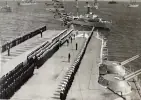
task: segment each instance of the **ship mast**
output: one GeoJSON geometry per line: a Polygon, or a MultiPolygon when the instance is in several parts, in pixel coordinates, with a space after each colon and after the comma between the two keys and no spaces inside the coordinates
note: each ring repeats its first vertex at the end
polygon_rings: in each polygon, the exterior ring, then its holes
{"type": "Polygon", "coordinates": [[[64,6],[64,3],[65,5],[64,0],[62,0],[64,6]]]}
{"type": "Polygon", "coordinates": [[[91,7],[87,1],[86,4],[88,6],[84,6],[87,8],[87,14],[90,14],[90,11],[91,7]]]}
{"type": "Polygon", "coordinates": [[[130,0],[130,4],[135,4],[136,2],[136,0],[130,0]]]}
{"type": "Polygon", "coordinates": [[[136,0],[134,0],[134,3],[136,3],[136,0]]]}
{"type": "Polygon", "coordinates": [[[76,13],[78,17],[79,8],[78,4],[78,0],[75,0],[76,4],[76,13]]]}
{"type": "Polygon", "coordinates": [[[97,3],[97,0],[94,0],[94,5],[98,4],[97,3]]]}
{"type": "Polygon", "coordinates": [[[6,2],[6,7],[8,4],[6,0],[6,2]]]}
{"type": "Polygon", "coordinates": [[[130,0],[130,4],[134,3],[132,2],[134,1],[130,0]]]}

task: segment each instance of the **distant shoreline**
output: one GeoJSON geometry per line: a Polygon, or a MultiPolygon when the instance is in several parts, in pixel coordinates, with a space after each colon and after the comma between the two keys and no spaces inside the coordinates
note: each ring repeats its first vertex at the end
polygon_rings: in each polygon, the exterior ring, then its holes
{"type": "MultiPolygon", "coordinates": [[[[130,2],[129,0],[113,0],[117,2],[130,2]]],[[[98,0],[98,2],[109,2],[109,1],[112,1],[112,0],[98,0]]],[[[0,3],[1,1],[14,1],[15,2],[15,1],[22,1],[22,0],[0,0],[0,3]]],[[[79,0],[80,2],[90,1],[90,2],[93,2],[93,0],[79,0]]],[[[52,0],[33,0],[33,1],[41,1],[42,2],[42,1],[52,1],[52,0]]],[[[67,1],[74,1],[75,2],[74,0],[60,0],[61,1],[67,2],[67,1]]],[[[141,0],[138,1],[138,0],[136,2],[141,2],[141,0]]],[[[58,0],[59,1],[59,0],[58,0]]]]}

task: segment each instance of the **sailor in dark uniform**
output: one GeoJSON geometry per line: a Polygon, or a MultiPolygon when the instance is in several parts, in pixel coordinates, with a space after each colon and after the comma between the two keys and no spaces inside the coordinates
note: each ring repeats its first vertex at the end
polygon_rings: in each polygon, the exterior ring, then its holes
{"type": "Polygon", "coordinates": [[[36,67],[37,68],[38,68],[37,64],[38,60],[38,58],[35,54],[34,64],[36,67]]]}
{"type": "Polygon", "coordinates": [[[70,36],[71,44],[72,42],[72,36],[70,36]]]}
{"type": "Polygon", "coordinates": [[[69,40],[67,38],[66,43],[67,41],[67,47],[69,44],[69,40]]]}
{"type": "Polygon", "coordinates": [[[91,7],[90,6],[88,2],[86,2],[87,6],[87,14],[91,13],[90,12],[91,7]]]}
{"type": "Polygon", "coordinates": [[[76,51],[78,48],[78,44],[76,42],[76,51]]]}
{"type": "Polygon", "coordinates": [[[69,52],[68,57],[68,62],[70,62],[70,58],[71,56],[69,52]]]}
{"type": "Polygon", "coordinates": [[[8,56],[10,56],[10,44],[11,43],[7,42],[7,46],[8,56]]]}

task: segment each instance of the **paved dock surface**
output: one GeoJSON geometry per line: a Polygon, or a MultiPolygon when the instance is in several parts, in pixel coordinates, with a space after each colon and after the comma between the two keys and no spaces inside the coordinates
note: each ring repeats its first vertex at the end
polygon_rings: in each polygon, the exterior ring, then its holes
{"type": "Polygon", "coordinates": [[[69,42],[69,46],[68,47],[66,42],[53,56],[49,59],[37,70],[35,72],[33,76],[33,77],[30,78],[27,83],[26,83],[15,93],[11,99],[13,100],[18,99],[18,100],[22,99],[29,100],[37,99],[44,100],[42,99],[48,100],[52,100],[56,99],[55,95],[58,95],[58,99],[60,95],[56,94],[56,89],[57,91],[58,86],[63,78],[66,72],[73,62],[80,50],[83,44],[86,39],[87,38],[83,38],[80,34],[84,32],[79,32],[79,33],[76,39],[72,41],[72,43],[69,42]],[[71,60],[69,64],[68,60],[68,53],[72,54],[71,55],[71,60]],[[78,50],[74,49],[76,48],[76,43],[78,43],[78,50]]]}
{"type": "MultiPolygon", "coordinates": [[[[101,41],[95,38],[96,34],[94,34],[88,46],[85,54],[82,60],[79,68],[77,73],[76,73],[74,81],[68,93],[66,100],[123,100],[123,98],[122,98],[108,89],[104,87],[98,83],[99,71],[98,64],[100,63],[101,41]]],[[[132,88],[132,93],[123,97],[127,98],[125,99],[128,100],[140,100],[140,98],[136,86],[135,88],[135,84],[132,82],[128,82],[131,84],[132,88]]]]}
{"type": "Polygon", "coordinates": [[[43,36],[42,39],[40,34],[36,36],[32,37],[34,38],[29,39],[22,43],[10,49],[10,56],[8,56],[8,52],[6,51],[1,54],[1,76],[4,75],[13,69],[20,63],[24,61],[27,57],[27,55],[37,48],[42,44],[54,37],[56,35],[60,33],[61,32],[63,31],[61,30],[54,30],[56,31],[50,30],[46,30],[48,31],[43,32],[43,36]]]}
{"type": "Polygon", "coordinates": [[[95,38],[94,34],[90,41],[89,45],[88,46],[85,54],[82,60],[79,68],[77,73],[76,74],[74,81],[67,96],[67,99],[65,100],[114,100],[114,98],[118,98],[117,95],[113,94],[112,92],[107,89],[103,87],[98,83],[99,71],[98,64],[100,61],[100,53],[101,45],[101,41],[95,38]]]}

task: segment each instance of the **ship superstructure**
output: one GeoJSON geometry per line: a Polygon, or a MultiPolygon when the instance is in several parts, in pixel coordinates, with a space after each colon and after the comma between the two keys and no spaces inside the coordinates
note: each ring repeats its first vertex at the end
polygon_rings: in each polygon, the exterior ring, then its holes
{"type": "Polygon", "coordinates": [[[52,3],[45,3],[46,7],[46,10],[54,13],[58,13],[57,14],[61,12],[59,11],[64,11],[64,6],[63,1],[53,0],[52,1],[52,3]]]}
{"type": "Polygon", "coordinates": [[[136,0],[130,0],[130,5],[129,3],[128,7],[133,8],[135,8],[139,6],[140,5],[136,3],[136,0]]]}
{"type": "Polygon", "coordinates": [[[111,25],[111,22],[104,20],[97,15],[92,13],[91,10],[92,6],[87,2],[86,3],[86,7],[85,5],[86,10],[86,14],[85,15],[73,16],[72,20],[73,18],[72,23],[74,24],[84,26],[89,26],[94,27],[92,26],[99,28],[110,29],[111,25]]]}

